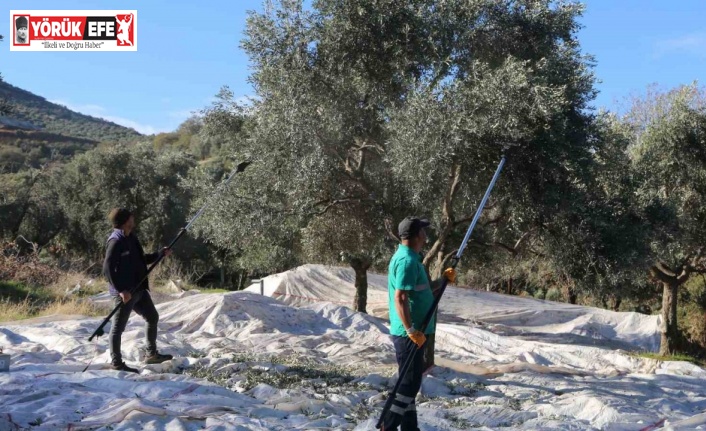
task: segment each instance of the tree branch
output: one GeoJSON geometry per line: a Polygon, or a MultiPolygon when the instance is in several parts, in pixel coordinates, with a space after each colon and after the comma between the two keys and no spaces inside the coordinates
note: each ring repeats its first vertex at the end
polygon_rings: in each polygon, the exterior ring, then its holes
{"type": "Polygon", "coordinates": [[[439,268],[440,272],[445,267],[446,267],[447,263],[458,251],[458,249],[456,249],[452,251],[443,256],[441,256],[441,251],[439,254],[440,260],[438,260],[439,268]]]}
{"type": "Polygon", "coordinates": [[[442,218],[441,222],[442,226],[439,232],[436,240],[426,255],[423,260],[423,264],[428,271],[429,266],[433,258],[437,257],[450,233],[455,227],[453,213],[453,201],[458,191],[460,183],[461,169],[461,165],[453,162],[448,175],[450,184],[449,188],[444,196],[442,204],[442,218]]]}
{"type": "Polygon", "coordinates": [[[384,154],[384,148],[381,146],[377,144],[372,144],[367,142],[367,141],[364,141],[360,142],[356,142],[356,143],[353,148],[358,151],[362,151],[368,149],[374,150],[380,154],[384,154]]]}
{"type": "Polygon", "coordinates": [[[443,257],[442,262],[442,266],[458,252],[458,249],[456,249],[448,253],[443,257]]]}
{"type": "Polygon", "coordinates": [[[664,274],[670,277],[677,277],[676,271],[675,271],[670,268],[663,262],[656,262],[658,263],[654,266],[664,274]]]}
{"type": "Polygon", "coordinates": [[[393,229],[392,228],[392,220],[388,218],[387,217],[384,221],[385,228],[387,233],[389,237],[397,242],[401,242],[401,240],[397,234],[395,234],[393,229]]]}
{"type": "Polygon", "coordinates": [[[649,271],[652,276],[653,277],[661,282],[671,284],[676,282],[676,275],[670,275],[666,273],[657,265],[661,265],[659,263],[652,266],[649,271]]]}
{"type": "Polygon", "coordinates": [[[466,217],[460,220],[454,222],[453,225],[454,228],[460,225],[470,223],[473,219],[472,215],[471,217],[466,217]]]}
{"type": "MultiPolygon", "coordinates": [[[[500,223],[508,215],[504,214],[499,214],[498,216],[483,223],[483,226],[487,226],[500,223]]],[[[474,216],[468,216],[454,222],[454,227],[459,225],[468,223],[472,221],[474,216]]],[[[485,205],[484,210],[493,209],[491,208],[497,205],[495,204],[491,207],[490,203],[485,205]]]]}
{"type": "Polygon", "coordinates": [[[692,271],[691,272],[691,267],[687,265],[683,269],[679,276],[677,277],[677,281],[680,285],[684,283],[689,277],[692,271]]]}
{"type": "Polygon", "coordinates": [[[704,267],[704,263],[702,259],[704,250],[703,247],[699,247],[697,250],[695,255],[689,259],[688,266],[690,270],[690,272],[696,272],[700,267],[702,268],[704,267]]]}
{"type": "Polygon", "coordinates": [[[528,231],[524,233],[523,233],[521,237],[519,238],[514,247],[515,250],[517,250],[520,246],[529,236],[531,232],[532,231],[528,231]]]}

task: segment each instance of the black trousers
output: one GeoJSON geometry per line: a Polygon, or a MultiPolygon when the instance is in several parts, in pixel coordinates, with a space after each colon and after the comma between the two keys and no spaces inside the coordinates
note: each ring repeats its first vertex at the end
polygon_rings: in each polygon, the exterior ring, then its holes
{"type": "MultiPolygon", "coordinates": [[[[155,354],[157,351],[156,345],[157,331],[159,316],[149,293],[150,292],[143,289],[133,295],[130,301],[122,306],[117,313],[113,316],[109,339],[111,358],[112,363],[116,365],[122,363],[121,344],[121,337],[126,327],[130,315],[133,310],[146,321],[146,331],[147,351],[148,355],[155,354]]],[[[117,306],[122,300],[118,295],[114,299],[114,304],[117,306]]]]}
{"type": "MultiPolygon", "coordinates": [[[[391,407],[384,420],[383,430],[388,431],[397,430],[399,426],[401,431],[417,431],[418,427],[415,398],[421,387],[425,362],[424,357],[425,349],[418,349],[414,345],[412,364],[405,375],[400,375],[401,383],[391,407]]],[[[396,353],[396,358],[399,369],[398,374],[401,373],[401,369],[407,359],[410,355],[410,346],[413,346],[413,342],[407,337],[392,336],[393,341],[396,353]]]]}

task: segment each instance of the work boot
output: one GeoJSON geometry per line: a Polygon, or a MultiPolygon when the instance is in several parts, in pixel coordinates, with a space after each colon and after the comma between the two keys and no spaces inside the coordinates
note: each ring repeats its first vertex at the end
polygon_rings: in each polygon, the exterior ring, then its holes
{"type": "Polygon", "coordinates": [[[161,354],[157,352],[150,354],[145,358],[145,363],[148,364],[158,364],[173,359],[172,355],[165,354],[161,354]]]}
{"type": "Polygon", "coordinates": [[[118,364],[112,364],[111,368],[114,370],[119,371],[123,371],[135,373],[140,373],[137,369],[129,367],[125,362],[122,362],[118,364]]]}

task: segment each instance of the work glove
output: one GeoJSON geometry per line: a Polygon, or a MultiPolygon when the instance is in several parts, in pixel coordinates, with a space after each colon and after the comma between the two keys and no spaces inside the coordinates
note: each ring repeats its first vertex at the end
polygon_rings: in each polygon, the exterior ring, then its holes
{"type": "Polygon", "coordinates": [[[422,348],[426,340],[426,337],[424,333],[413,328],[411,328],[407,330],[407,331],[409,338],[416,344],[418,349],[422,348]]]}
{"type": "Polygon", "coordinates": [[[447,268],[444,272],[444,276],[448,281],[451,284],[455,284],[456,278],[456,272],[454,268],[447,268]]]}

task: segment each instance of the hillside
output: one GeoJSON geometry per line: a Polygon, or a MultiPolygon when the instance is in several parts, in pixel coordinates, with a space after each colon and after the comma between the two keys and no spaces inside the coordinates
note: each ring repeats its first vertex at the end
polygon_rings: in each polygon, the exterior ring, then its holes
{"type": "Polygon", "coordinates": [[[42,97],[4,82],[0,82],[0,98],[7,100],[14,110],[10,116],[17,119],[30,122],[47,132],[102,142],[127,142],[142,136],[137,131],[105,120],[75,112],[63,106],[48,101],[42,97]]]}
{"type": "Polygon", "coordinates": [[[0,100],[4,100],[9,106],[12,112],[8,115],[0,118],[0,173],[15,172],[26,167],[37,167],[51,161],[62,161],[76,154],[93,148],[100,142],[126,143],[142,137],[137,131],[108,121],[72,111],[66,107],[48,101],[42,97],[4,82],[0,80],[0,100]]]}

